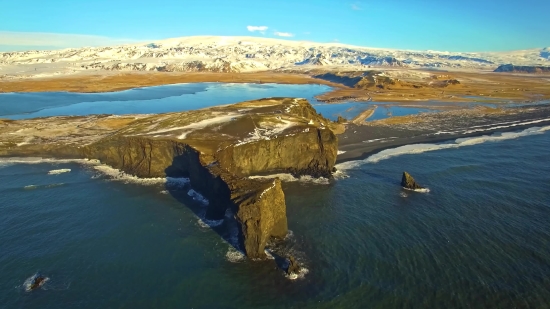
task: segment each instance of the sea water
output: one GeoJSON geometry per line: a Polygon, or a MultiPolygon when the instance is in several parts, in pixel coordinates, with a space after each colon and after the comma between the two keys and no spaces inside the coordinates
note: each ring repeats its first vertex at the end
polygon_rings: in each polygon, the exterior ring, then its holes
{"type": "Polygon", "coordinates": [[[0,308],[366,308],[542,308],[550,304],[550,164],[549,159],[550,131],[533,128],[505,138],[487,137],[470,142],[464,140],[449,142],[459,146],[423,145],[391,150],[370,159],[340,164],[336,179],[323,183],[291,182],[284,184],[290,233],[279,252],[293,254],[306,271],[299,279],[289,280],[273,261],[248,261],[236,250],[218,228],[201,221],[201,204],[189,196],[190,186],[183,180],[175,188],[163,179],[141,180],[107,171],[87,162],[28,160],[24,162],[4,159],[0,165],[0,308]],[[405,191],[399,185],[402,171],[408,171],[421,184],[431,189],[428,193],[405,191]],[[37,272],[50,279],[40,288],[31,292],[25,291],[25,281],[37,272]]]}

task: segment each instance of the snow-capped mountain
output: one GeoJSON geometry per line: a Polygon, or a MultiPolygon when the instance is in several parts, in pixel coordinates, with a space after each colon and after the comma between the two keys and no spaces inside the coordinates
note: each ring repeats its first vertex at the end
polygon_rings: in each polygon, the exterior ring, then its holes
{"type": "Polygon", "coordinates": [[[503,64],[511,63],[517,65],[550,65],[550,48],[505,52],[484,52],[474,53],[400,50],[372,48],[347,45],[335,43],[321,43],[250,37],[230,37],[196,36],[109,47],[82,48],[47,51],[32,51],[0,53],[0,77],[24,77],[75,73],[88,70],[131,71],[191,71],[240,72],[282,69],[297,69],[318,66],[358,69],[362,70],[368,67],[390,67],[464,69],[494,69],[503,64]]]}

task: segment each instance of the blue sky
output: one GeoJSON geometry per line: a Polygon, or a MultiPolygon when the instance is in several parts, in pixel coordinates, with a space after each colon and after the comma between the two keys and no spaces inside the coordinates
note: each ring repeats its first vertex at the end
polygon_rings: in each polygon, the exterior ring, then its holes
{"type": "Polygon", "coordinates": [[[210,0],[195,1],[185,0],[156,0],[152,1],[124,0],[28,0],[24,1],[1,1],[0,6],[0,50],[14,50],[108,45],[194,35],[212,35],[280,37],[285,39],[324,42],[333,42],[372,47],[424,50],[461,51],[497,51],[523,49],[550,46],[549,0],[506,0],[502,1],[472,0],[451,1],[433,0],[404,1],[400,0],[371,1],[319,0],[280,0],[276,1],[210,0]]]}

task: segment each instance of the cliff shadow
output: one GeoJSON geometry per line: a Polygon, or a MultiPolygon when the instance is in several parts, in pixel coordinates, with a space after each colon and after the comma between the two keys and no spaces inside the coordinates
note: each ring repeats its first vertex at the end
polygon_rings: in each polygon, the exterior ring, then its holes
{"type": "MultiPolygon", "coordinates": [[[[196,171],[192,178],[188,168],[182,168],[182,156],[178,156],[173,159],[172,165],[165,169],[166,179],[165,189],[174,199],[193,212],[197,219],[197,226],[204,228],[208,228],[217,233],[229,246],[246,256],[243,243],[242,245],[241,228],[234,216],[230,201],[220,203],[220,196],[214,197],[217,201],[215,206],[217,215],[214,219],[209,217],[209,212],[212,212],[212,195],[216,195],[216,192],[205,192],[205,186],[208,183],[201,183],[197,184],[197,179],[196,171]],[[194,183],[191,178],[196,179],[194,183]]],[[[194,167],[200,169],[205,167],[199,165],[194,167]]]]}

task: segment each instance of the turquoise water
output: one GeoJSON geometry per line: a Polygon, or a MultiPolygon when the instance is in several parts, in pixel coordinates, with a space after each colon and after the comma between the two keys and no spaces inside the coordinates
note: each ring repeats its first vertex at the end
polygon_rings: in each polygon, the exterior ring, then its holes
{"type": "Polygon", "coordinates": [[[436,112],[437,110],[430,109],[417,107],[404,106],[378,105],[374,112],[367,120],[368,121],[378,120],[387,118],[395,116],[403,116],[417,114],[421,113],[436,112]]]}
{"type": "Polygon", "coordinates": [[[322,85],[251,84],[209,83],[192,83],[140,88],[117,92],[99,93],[75,93],[57,92],[35,93],[14,93],[0,94],[0,118],[20,119],[51,116],[68,115],[113,114],[160,113],[184,111],[269,97],[295,97],[306,98],[314,102],[313,96],[329,91],[330,87],[322,85]]]}
{"type": "Polygon", "coordinates": [[[326,185],[300,182],[284,183],[289,224],[292,234],[282,249],[295,255],[309,271],[302,279],[288,280],[272,260],[257,262],[230,259],[231,247],[213,230],[203,225],[195,214],[198,206],[177,196],[186,194],[189,188],[168,188],[162,183],[143,184],[112,180],[90,166],[73,163],[2,164],[0,171],[0,302],[4,308],[371,308],[545,308],[550,302],[550,165],[548,161],[550,130],[545,133],[454,148],[440,146],[440,150],[411,154],[377,156],[360,162],[347,163],[339,166],[344,175],[326,185]],[[430,193],[409,192],[399,187],[402,170],[408,170],[418,182],[429,187],[430,193]],[[23,290],[22,283],[37,271],[50,278],[43,288],[29,293],[23,290]],[[65,173],[49,175],[49,170],[72,169],[65,173]]]}
{"type": "Polygon", "coordinates": [[[357,116],[366,109],[371,109],[377,106],[374,112],[367,120],[368,121],[384,119],[394,116],[403,116],[416,114],[426,112],[434,112],[438,110],[434,109],[429,109],[424,107],[410,106],[398,106],[393,103],[367,102],[352,102],[331,104],[321,103],[314,101],[313,106],[315,109],[325,117],[331,120],[336,121],[339,115],[349,120],[350,120],[357,116]]]}

